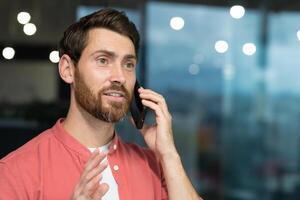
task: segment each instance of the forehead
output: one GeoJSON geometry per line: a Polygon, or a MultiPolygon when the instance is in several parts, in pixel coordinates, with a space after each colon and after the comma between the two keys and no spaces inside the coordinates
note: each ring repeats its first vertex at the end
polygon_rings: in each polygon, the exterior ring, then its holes
{"type": "Polygon", "coordinates": [[[83,53],[88,53],[88,54],[101,50],[106,50],[114,52],[118,55],[129,55],[127,54],[135,55],[135,48],[133,43],[130,39],[129,37],[125,36],[113,31],[107,29],[101,28],[96,28],[89,30],[88,34],[87,43],[83,53]]]}

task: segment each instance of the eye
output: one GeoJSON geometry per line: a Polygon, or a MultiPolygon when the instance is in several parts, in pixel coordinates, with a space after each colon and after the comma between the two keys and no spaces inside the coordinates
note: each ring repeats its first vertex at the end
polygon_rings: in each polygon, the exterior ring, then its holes
{"type": "Polygon", "coordinates": [[[126,62],[128,63],[125,63],[124,67],[129,70],[133,70],[135,68],[135,64],[131,62],[126,62]]]}
{"type": "Polygon", "coordinates": [[[99,57],[98,59],[97,57],[97,62],[101,65],[107,65],[108,63],[108,59],[104,57],[99,57]]]}

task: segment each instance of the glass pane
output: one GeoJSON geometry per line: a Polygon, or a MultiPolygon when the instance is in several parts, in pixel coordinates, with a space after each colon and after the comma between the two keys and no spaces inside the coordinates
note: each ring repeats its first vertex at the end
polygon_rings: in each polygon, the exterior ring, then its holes
{"type": "Polygon", "coordinates": [[[212,7],[192,5],[159,3],[151,3],[148,7],[148,55],[149,87],[164,95],[167,101],[174,120],[174,132],[177,146],[189,175],[200,193],[206,200],[227,199],[265,199],[297,199],[299,195],[299,144],[298,121],[300,113],[297,104],[299,100],[299,81],[298,77],[300,44],[296,34],[300,28],[299,21],[300,14],[288,12],[265,14],[260,10],[251,10],[247,9],[244,17],[238,20],[232,18],[229,13],[229,7],[212,7]],[[170,24],[172,17],[181,17],[184,21],[184,27],[179,30],[172,29],[170,24]],[[229,45],[226,53],[218,53],[215,48],[215,43],[220,40],[224,40],[229,45]]]}

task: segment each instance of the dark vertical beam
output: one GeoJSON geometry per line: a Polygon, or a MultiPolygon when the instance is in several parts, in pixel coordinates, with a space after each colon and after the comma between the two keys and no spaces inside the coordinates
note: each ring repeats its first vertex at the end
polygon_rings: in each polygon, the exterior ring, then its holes
{"type": "Polygon", "coordinates": [[[260,8],[261,14],[260,33],[259,40],[260,44],[258,62],[259,66],[263,69],[265,69],[267,60],[267,54],[268,36],[268,28],[269,10],[269,0],[264,0],[262,1],[261,2],[260,8]]]}
{"type": "Polygon", "coordinates": [[[148,83],[147,80],[147,0],[143,0],[141,1],[140,2],[139,8],[140,12],[140,34],[141,38],[140,42],[139,61],[139,71],[138,78],[139,76],[139,81],[143,87],[146,87],[148,83]]]}
{"type": "MultiPolygon", "coordinates": [[[[261,16],[260,19],[260,26],[259,43],[257,51],[258,55],[257,68],[258,72],[262,75],[257,79],[257,85],[256,104],[257,126],[257,130],[258,136],[257,141],[257,145],[256,145],[259,149],[260,154],[264,159],[268,159],[269,155],[268,154],[268,150],[266,147],[267,136],[269,131],[268,126],[268,122],[266,118],[266,109],[268,101],[267,90],[266,74],[268,65],[267,60],[268,35],[269,17],[270,9],[269,0],[261,0],[260,11],[261,16]]],[[[261,183],[256,189],[258,195],[258,199],[264,199],[269,197],[266,196],[266,192],[261,183]]],[[[265,176],[263,175],[259,179],[255,180],[259,183],[265,182],[265,176]]]]}
{"type": "Polygon", "coordinates": [[[257,61],[257,70],[262,75],[258,77],[257,84],[256,105],[256,113],[258,120],[258,121],[263,122],[265,121],[264,117],[265,113],[267,97],[266,96],[266,79],[267,57],[268,35],[268,29],[269,7],[269,0],[263,0],[262,2],[261,0],[260,11],[260,27],[259,42],[257,45],[258,60],[257,61]]]}

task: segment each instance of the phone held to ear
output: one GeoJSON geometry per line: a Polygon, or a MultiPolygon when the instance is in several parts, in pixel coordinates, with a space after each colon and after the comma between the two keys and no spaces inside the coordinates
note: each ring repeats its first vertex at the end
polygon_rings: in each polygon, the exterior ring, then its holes
{"type": "Polygon", "coordinates": [[[141,99],[139,95],[138,89],[141,88],[137,80],[134,87],[134,90],[132,100],[130,107],[130,111],[136,127],[137,129],[141,129],[143,126],[145,118],[146,112],[146,108],[142,103],[141,99]]]}

